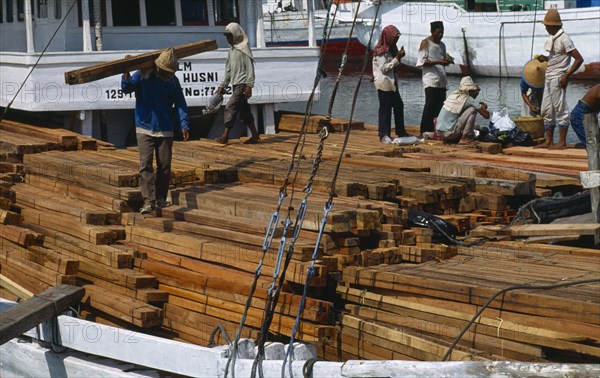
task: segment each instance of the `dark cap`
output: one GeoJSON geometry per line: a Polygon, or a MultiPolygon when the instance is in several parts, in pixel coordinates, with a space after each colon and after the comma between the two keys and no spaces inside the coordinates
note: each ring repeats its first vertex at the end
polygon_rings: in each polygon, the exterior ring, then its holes
{"type": "Polygon", "coordinates": [[[437,29],[442,28],[444,28],[443,22],[441,21],[434,21],[430,23],[430,31],[433,32],[437,29]]]}

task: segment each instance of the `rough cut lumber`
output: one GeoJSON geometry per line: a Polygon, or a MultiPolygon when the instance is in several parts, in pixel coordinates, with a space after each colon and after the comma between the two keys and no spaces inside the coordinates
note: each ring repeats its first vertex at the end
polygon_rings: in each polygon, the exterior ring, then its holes
{"type": "Polygon", "coordinates": [[[83,297],[85,290],[79,287],[66,285],[60,285],[37,295],[23,303],[16,306],[2,313],[0,320],[0,346],[11,339],[20,335],[42,322],[60,314],[70,306],[78,302],[83,297]]]}
{"type": "MultiPolygon", "coordinates": [[[[70,85],[81,84],[97,80],[129,71],[145,69],[153,67],[155,59],[159,56],[162,51],[151,52],[96,65],[72,71],[65,72],[65,83],[70,85]]],[[[175,55],[178,59],[204,52],[218,49],[218,47],[215,39],[208,39],[174,47],[175,55]]]]}

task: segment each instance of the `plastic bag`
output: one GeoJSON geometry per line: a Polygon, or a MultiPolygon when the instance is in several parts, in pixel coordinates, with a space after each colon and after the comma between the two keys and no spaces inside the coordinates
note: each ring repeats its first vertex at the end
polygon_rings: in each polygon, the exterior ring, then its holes
{"type": "Polygon", "coordinates": [[[400,145],[406,145],[419,144],[423,143],[423,140],[418,138],[414,136],[409,136],[407,137],[396,137],[392,142],[393,144],[400,145]]]}
{"type": "Polygon", "coordinates": [[[493,113],[490,119],[490,128],[494,128],[501,132],[504,131],[508,131],[512,130],[516,126],[514,122],[509,118],[507,110],[505,106],[500,112],[493,112],[493,113]]]}

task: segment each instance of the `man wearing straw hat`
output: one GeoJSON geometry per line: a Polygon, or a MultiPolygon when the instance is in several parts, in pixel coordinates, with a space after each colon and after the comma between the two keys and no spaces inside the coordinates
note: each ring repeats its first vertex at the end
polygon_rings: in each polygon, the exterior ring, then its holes
{"type": "Polygon", "coordinates": [[[520,83],[520,87],[522,99],[522,107],[521,116],[525,117],[539,115],[543,94],[544,88],[545,74],[547,66],[547,62],[541,63],[537,59],[533,59],[525,64],[520,83]]]}
{"type": "Polygon", "coordinates": [[[544,45],[545,52],[537,57],[539,62],[548,62],[545,79],[545,86],[541,108],[541,114],[544,120],[545,136],[545,143],[535,146],[539,148],[547,148],[562,149],[566,148],[566,136],[569,125],[569,111],[566,100],[566,90],[569,77],[579,69],[583,62],[583,58],[569,37],[562,28],[562,22],[557,9],[549,9],[544,18],[543,23],[550,37],[544,45]],[[556,123],[559,127],[559,140],[557,144],[553,144],[556,123]],[[574,64],[570,65],[571,57],[574,58],[574,64]]]}
{"type": "Polygon", "coordinates": [[[162,52],[155,61],[152,70],[137,71],[131,76],[128,71],[122,75],[121,87],[124,93],[130,93],[135,92],[136,100],[135,112],[136,134],[140,159],[140,189],[145,203],[139,211],[143,214],[147,214],[158,208],[169,206],[167,198],[171,175],[171,165],[172,149],[174,136],[171,109],[173,105],[177,108],[176,118],[181,128],[184,142],[189,138],[188,109],[179,80],[175,75],[177,68],[177,59],[174,53],[175,49],[171,48],[162,52]],[[153,160],[155,152],[157,166],[155,178],[153,166],[153,160]]]}

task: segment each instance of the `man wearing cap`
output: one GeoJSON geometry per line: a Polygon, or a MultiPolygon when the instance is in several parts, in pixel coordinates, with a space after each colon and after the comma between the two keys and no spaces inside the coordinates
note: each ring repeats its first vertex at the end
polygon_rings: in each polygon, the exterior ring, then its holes
{"type": "Polygon", "coordinates": [[[189,139],[188,110],[179,80],[175,75],[177,68],[177,59],[172,48],[161,53],[154,63],[153,70],[136,71],[132,76],[127,71],[123,74],[121,84],[122,91],[127,94],[135,92],[136,101],[135,112],[136,135],[140,157],[140,187],[144,203],[140,211],[143,215],[153,211],[156,207],[160,208],[168,206],[167,195],[171,174],[171,162],[174,133],[173,128],[174,123],[171,114],[171,109],[174,105],[177,110],[176,115],[176,121],[180,125],[184,141],[189,139]],[[153,160],[155,152],[157,166],[155,178],[153,166],[153,160]]]}
{"type": "Polygon", "coordinates": [[[471,143],[475,141],[474,136],[475,120],[478,113],[482,115],[485,119],[489,119],[490,115],[488,111],[486,103],[480,102],[478,108],[475,101],[481,89],[475,84],[470,76],[466,76],[461,79],[459,89],[451,93],[445,101],[438,117],[436,125],[436,134],[446,143],[471,143]]]}
{"type": "Polygon", "coordinates": [[[547,62],[541,63],[537,59],[533,59],[525,64],[520,82],[520,87],[522,99],[522,108],[521,115],[522,117],[539,115],[543,94],[544,88],[545,74],[547,66],[547,62]]]}
{"type": "Polygon", "coordinates": [[[447,82],[445,67],[451,63],[450,57],[447,53],[445,44],[441,41],[444,34],[444,26],[442,21],[435,21],[430,24],[431,35],[421,41],[416,67],[422,67],[422,79],[425,92],[425,100],[420,127],[421,134],[434,131],[434,127],[433,120],[438,116],[446,98],[447,82]]]}
{"type": "Polygon", "coordinates": [[[562,149],[566,148],[566,136],[569,125],[569,111],[566,100],[566,90],[569,77],[579,69],[583,62],[583,58],[569,37],[562,28],[562,22],[557,9],[549,9],[544,18],[543,23],[550,37],[544,45],[544,53],[538,56],[539,62],[548,62],[545,78],[545,87],[541,107],[541,114],[544,119],[545,137],[545,143],[535,146],[539,148],[549,148],[562,149]],[[557,144],[553,145],[554,133],[557,122],[559,127],[559,140],[557,144]],[[574,58],[574,64],[570,65],[571,57],[574,58]]]}
{"type": "Polygon", "coordinates": [[[215,140],[222,144],[228,143],[230,132],[239,114],[242,121],[247,125],[251,132],[251,137],[244,142],[246,144],[252,144],[261,142],[254,122],[254,118],[248,100],[252,95],[252,89],[254,85],[255,73],[253,56],[248,44],[248,38],[245,32],[239,24],[235,23],[230,23],[225,28],[224,34],[231,47],[228,52],[225,71],[225,77],[216,92],[218,95],[223,94],[225,88],[231,83],[233,88],[232,94],[225,108],[225,127],[224,134],[215,140]]]}

